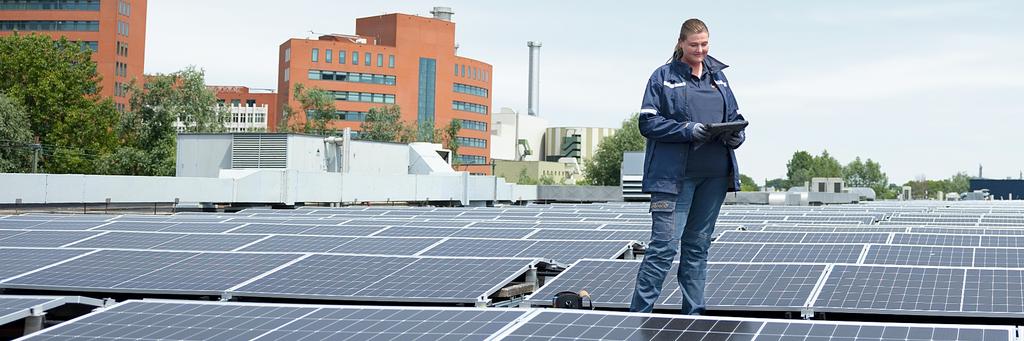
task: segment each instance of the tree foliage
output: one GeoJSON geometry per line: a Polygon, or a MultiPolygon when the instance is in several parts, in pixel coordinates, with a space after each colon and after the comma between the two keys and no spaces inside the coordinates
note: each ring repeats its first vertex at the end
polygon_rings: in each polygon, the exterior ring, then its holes
{"type": "Polygon", "coordinates": [[[855,160],[846,165],[843,169],[843,178],[847,186],[852,187],[867,187],[872,188],[875,192],[877,197],[885,198],[889,198],[889,180],[886,173],[882,172],[880,164],[870,159],[862,162],[860,157],[856,157],[855,160]]]}
{"type": "Polygon", "coordinates": [[[298,101],[300,108],[297,112],[306,114],[306,119],[301,127],[292,127],[292,130],[299,131],[306,133],[320,135],[327,135],[335,133],[334,129],[330,128],[330,124],[335,114],[334,99],[331,94],[324,90],[316,87],[308,88],[301,83],[296,83],[292,92],[295,100],[298,101]]]}
{"type": "Polygon", "coordinates": [[[646,140],[640,133],[638,125],[638,113],[635,113],[622,122],[621,129],[611,136],[604,138],[600,143],[592,158],[584,161],[584,174],[587,184],[602,186],[619,186],[621,181],[621,169],[623,158],[623,153],[629,151],[644,151],[646,140]]]}
{"type": "Polygon", "coordinates": [[[403,133],[404,125],[401,119],[401,112],[399,106],[395,105],[370,108],[364,120],[360,125],[360,131],[359,138],[362,140],[384,142],[398,142],[403,133]]]}
{"type": "Polygon", "coordinates": [[[803,186],[807,182],[816,177],[842,177],[842,165],[826,151],[817,156],[813,156],[809,153],[805,151],[796,151],[787,164],[787,187],[803,186]]]}
{"type": "Polygon", "coordinates": [[[32,132],[29,127],[29,115],[21,105],[15,102],[0,92],[0,173],[26,172],[31,170],[31,158],[34,151],[32,145],[32,132]]]}
{"type": "Polygon", "coordinates": [[[938,192],[949,193],[964,193],[969,191],[970,187],[969,183],[970,177],[966,172],[959,172],[949,178],[940,180],[926,180],[923,175],[917,179],[905,183],[904,186],[910,186],[913,198],[920,199],[935,198],[938,192]]]}
{"type": "Polygon", "coordinates": [[[741,190],[746,192],[751,191],[758,191],[759,188],[756,182],[750,177],[744,174],[740,174],[740,180],[741,190]]]}

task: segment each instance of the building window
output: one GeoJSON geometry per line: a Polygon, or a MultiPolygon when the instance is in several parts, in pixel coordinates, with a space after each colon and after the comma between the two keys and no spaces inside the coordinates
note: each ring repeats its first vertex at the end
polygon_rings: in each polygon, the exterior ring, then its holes
{"type": "Polygon", "coordinates": [[[452,101],[452,109],[462,111],[472,112],[486,115],[488,113],[487,106],[482,105],[478,104],[458,101],[452,101]]]}
{"type": "MultiPolygon", "coordinates": [[[[366,116],[367,112],[349,111],[345,111],[339,110],[327,115],[329,120],[354,121],[365,121],[366,116]]],[[[314,119],[318,118],[317,113],[313,110],[307,110],[306,113],[307,119],[314,119]]]]}
{"type": "Polygon", "coordinates": [[[473,155],[469,155],[459,154],[458,157],[459,163],[465,165],[482,165],[487,163],[486,157],[482,156],[473,155]]]}
{"type": "Polygon", "coordinates": [[[484,88],[469,85],[458,83],[453,83],[453,92],[468,94],[483,97],[488,97],[488,90],[484,88]]]}
{"type": "Polygon", "coordinates": [[[256,105],[256,100],[254,99],[247,99],[246,102],[246,106],[251,107],[257,106],[256,105]]]}
{"type": "Polygon", "coordinates": [[[284,77],[283,77],[286,82],[290,80],[290,68],[285,68],[284,71],[284,77]]]}
{"type": "Polygon", "coordinates": [[[83,11],[99,11],[100,7],[100,0],[80,0],[76,1],[72,0],[38,1],[32,1],[0,0],[0,10],[60,10],[83,11]]]}
{"type": "Polygon", "coordinates": [[[128,55],[128,47],[127,43],[126,43],[118,41],[116,43],[116,53],[118,56],[122,56],[127,57],[128,55]]]}
{"type": "Polygon", "coordinates": [[[379,67],[383,67],[384,65],[384,55],[379,53],[377,55],[377,61],[376,66],[379,67]]]}
{"type": "Polygon", "coordinates": [[[461,67],[461,77],[465,77],[466,75],[466,67],[467,66],[463,65],[461,67]]]}
{"type": "Polygon", "coordinates": [[[353,51],[352,54],[352,64],[354,65],[358,65],[359,63],[359,52],[357,51],[353,51]]]}
{"type": "Polygon", "coordinates": [[[471,130],[482,131],[487,131],[487,123],[478,121],[469,120],[461,119],[462,128],[471,130]]]}
{"type": "Polygon", "coordinates": [[[374,103],[378,103],[395,104],[395,95],[391,94],[381,94],[357,92],[345,91],[326,91],[337,101],[363,102],[374,103]]]}
{"type": "Polygon", "coordinates": [[[10,21],[0,21],[0,31],[88,31],[99,31],[99,21],[28,21],[12,20],[10,21]]]}
{"type": "Polygon", "coordinates": [[[477,148],[487,148],[487,140],[483,139],[475,138],[464,137],[458,136],[457,140],[461,146],[477,148]]]}
{"type": "Polygon", "coordinates": [[[118,7],[119,14],[126,16],[130,16],[131,8],[131,6],[129,2],[124,0],[120,0],[122,1],[119,1],[119,9],[118,7]]]}
{"type": "Polygon", "coordinates": [[[347,56],[346,51],[342,50],[338,52],[338,63],[341,64],[346,64],[346,62],[347,56]]]}
{"type": "Polygon", "coordinates": [[[289,47],[290,48],[286,48],[284,52],[284,61],[286,62],[290,61],[291,55],[291,48],[289,47]]]}
{"type": "Polygon", "coordinates": [[[125,36],[129,36],[129,26],[127,22],[121,21],[119,19],[118,24],[118,34],[125,36]]]}
{"type": "Polygon", "coordinates": [[[332,61],[333,55],[333,51],[330,49],[326,49],[325,52],[325,63],[331,63],[332,61]]]}
{"type": "Polygon", "coordinates": [[[372,53],[370,52],[366,52],[364,56],[364,61],[363,61],[365,66],[371,66],[372,60],[371,62],[372,57],[372,53]]]}
{"type": "Polygon", "coordinates": [[[431,58],[421,58],[419,64],[418,102],[418,108],[417,123],[421,124],[434,121],[435,115],[435,101],[436,65],[436,60],[431,58]]]}
{"type": "Polygon", "coordinates": [[[319,50],[318,48],[314,48],[312,49],[311,60],[313,62],[318,62],[319,56],[319,50]]]}
{"type": "Polygon", "coordinates": [[[388,67],[390,68],[394,68],[395,66],[395,56],[393,55],[389,55],[388,60],[388,67]]]}
{"type": "Polygon", "coordinates": [[[308,73],[308,79],[313,80],[327,80],[374,84],[389,85],[396,85],[396,77],[389,75],[374,74],[350,72],[318,70],[310,70],[308,73]]]}

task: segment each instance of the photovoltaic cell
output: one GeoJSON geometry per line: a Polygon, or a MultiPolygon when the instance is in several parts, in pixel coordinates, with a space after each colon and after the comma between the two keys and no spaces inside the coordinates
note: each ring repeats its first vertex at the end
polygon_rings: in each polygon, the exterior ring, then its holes
{"type": "Polygon", "coordinates": [[[543,311],[515,329],[503,340],[521,340],[752,340],[763,324],[759,321],[743,321],[724,319],[676,317],[664,315],[620,314],[616,315],[567,311],[543,311]]]}
{"type": "Polygon", "coordinates": [[[970,267],[974,262],[974,248],[958,247],[942,247],[899,245],[870,245],[864,264],[918,265],[925,266],[963,266],[970,267]]]}
{"type": "Polygon", "coordinates": [[[765,244],[751,261],[755,262],[778,263],[856,263],[863,250],[863,245],[847,244],[765,244]]]}
{"type": "Polygon", "coordinates": [[[381,309],[368,308],[324,308],[277,330],[260,339],[287,340],[376,340],[396,339],[420,341],[447,340],[484,340],[490,336],[522,316],[525,310],[430,310],[419,308],[381,309]]]}
{"type": "Polygon", "coordinates": [[[917,311],[940,312],[959,311],[965,274],[963,269],[907,267],[836,265],[825,282],[815,304],[816,310],[827,311],[822,308],[843,311],[904,313],[917,311]]]}
{"type": "Polygon", "coordinates": [[[767,232],[745,231],[726,231],[719,236],[715,241],[724,242],[744,242],[767,243],[799,243],[807,233],[795,232],[767,232]]]}
{"type": "Polygon", "coordinates": [[[360,237],[352,240],[330,251],[340,253],[386,255],[413,255],[430,246],[440,241],[440,238],[396,238],[374,237],[360,237]]]}
{"type": "Polygon", "coordinates": [[[997,247],[1001,247],[1024,248],[1024,237],[1006,236],[987,236],[981,236],[980,246],[997,247]]]}
{"type": "Polygon", "coordinates": [[[1012,313],[1014,317],[1021,316],[1018,314],[1024,313],[1024,270],[980,269],[967,269],[965,290],[964,295],[963,310],[970,312],[997,313],[1012,313]]]}
{"type": "Polygon", "coordinates": [[[258,235],[242,235],[220,234],[188,234],[172,240],[152,247],[151,249],[164,250],[202,251],[230,251],[256,241],[266,236],[258,235]]]}
{"type": "Polygon", "coordinates": [[[976,248],[974,258],[974,267],[990,267],[1013,268],[1024,268],[1024,249],[1016,248],[976,248]]]}
{"type": "Polygon", "coordinates": [[[872,243],[883,244],[887,242],[890,235],[889,233],[847,233],[838,232],[834,233],[807,233],[801,242],[804,243],[852,243],[863,244],[872,243]]]}
{"type": "Polygon", "coordinates": [[[17,247],[57,247],[99,234],[99,232],[83,231],[28,231],[26,232],[0,239],[0,247],[4,246],[17,247]]]}
{"type": "Polygon", "coordinates": [[[84,254],[89,250],[42,249],[6,249],[0,248],[0,257],[3,261],[0,264],[0,281],[30,271],[84,254]]]}
{"type": "Polygon", "coordinates": [[[708,262],[750,262],[763,246],[762,244],[746,243],[735,243],[713,242],[709,250],[708,262]]]}
{"type": "Polygon", "coordinates": [[[330,252],[335,249],[356,238],[353,237],[304,236],[275,235],[269,238],[248,246],[238,251],[265,252],[330,252]]]}
{"type": "Polygon", "coordinates": [[[182,237],[184,234],[166,233],[128,232],[111,232],[72,244],[67,247],[82,248],[110,248],[133,249],[148,249],[175,239],[182,237]]]}
{"type": "Polygon", "coordinates": [[[904,233],[897,233],[894,238],[891,244],[922,245],[947,246],[979,246],[980,242],[980,236],[964,235],[919,234],[904,233]]]}

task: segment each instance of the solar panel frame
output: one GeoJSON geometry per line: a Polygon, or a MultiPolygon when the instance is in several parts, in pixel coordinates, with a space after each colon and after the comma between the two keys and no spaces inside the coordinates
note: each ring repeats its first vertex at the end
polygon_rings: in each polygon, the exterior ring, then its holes
{"type": "Polygon", "coordinates": [[[965,281],[965,268],[877,265],[835,265],[831,269],[815,296],[812,305],[814,312],[834,312],[924,315],[959,315],[963,294],[963,288],[965,281]],[[923,293],[922,289],[927,289],[932,295],[923,293]],[[906,285],[895,285],[896,280],[906,285]],[[913,300],[906,298],[916,293],[913,300]],[[890,299],[893,294],[901,298],[890,299]],[[843,302],[854,302],[849,304],[843,302]]]}
{"type": "Polygon", "coordinates": [[[971,267],[975,261],[974,257],[975,247],[952,247],[917,245],[870,245],[863,264],[896,265],[937,266],[962,267],[971,267]]]}

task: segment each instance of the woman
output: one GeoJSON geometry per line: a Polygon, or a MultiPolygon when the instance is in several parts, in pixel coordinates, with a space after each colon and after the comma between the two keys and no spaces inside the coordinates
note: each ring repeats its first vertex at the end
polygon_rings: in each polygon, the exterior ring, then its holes
{"type": "Polygon", "coordinates": [[[653,72],[648,83],[638,121],[641,133],[647,138],[643,182],[643,191],[651,194],[652,235],[638,273],[630,310],[636,312],[651,312],[659,296],[665,278],[678,251],[680,258],[677,275],[682,295],[682,313],[698,315],[704,312],[704,289],[707,271],[706,262],[715,223],[727,191],[739,190],[739,175],[734,150],[745,141],[743,131],[710,140],[704,124],[744,120],[737,112],[737,104],[723,71],[727,66],[708,55],[709,33],[707,26],[697,18],[684,21],[671,61],[653,72]]]}

